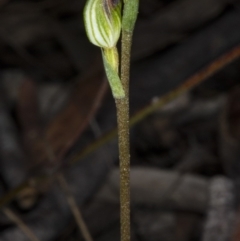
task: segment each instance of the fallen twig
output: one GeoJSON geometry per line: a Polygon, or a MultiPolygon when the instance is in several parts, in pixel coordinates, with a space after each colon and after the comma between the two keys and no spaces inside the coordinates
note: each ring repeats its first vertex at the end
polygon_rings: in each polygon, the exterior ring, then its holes
{"type": "Polygon", "coordinates": [[[80,232],[83,236],[85,240],[86,241],[93,241],[93,240],[85,222],[82,216],[82,214],[73,196],[63,175],[64,174],[59,174],[58,176],[58,180],[60,185],[63,190],[70,208],[74,216],[76,222],[79,228],[80,232]]]}
{"type": "Polygon", "coordinates": [[[12,211],[8,208],[3,208],[2,211],[10,220],[18,226],[31,241],[40,241],[32,231],[18,216],[12,211]]]}

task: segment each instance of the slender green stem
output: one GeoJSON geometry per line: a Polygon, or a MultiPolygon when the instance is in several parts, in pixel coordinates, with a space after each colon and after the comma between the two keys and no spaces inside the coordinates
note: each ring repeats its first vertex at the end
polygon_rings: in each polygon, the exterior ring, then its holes
{"type": "Polygon", "coordinates": [[[121,241],[130,241],[130,158],[129,135],[129,80],[130,58],[131,41],[132,37],[131,34],[123,30],[122,35],[122,42],[121,65],[121,80],[125,93],[125,97],[121,99],[115,99],[117,111],[118,128],[119,148],[120,170],[120,199],[121,237],[121,241]]]}
{"type": "Polygon", "coordinates": [[[125,98],[116,100],[118,123],[119,149],[120,155],[120,211],[121,215],[120,219],[121,223],[121,241],[130,241],[130,200],[130,159],[129,136],[129,88],[130,60],[130,56],[132,40],[132,35],[137,17],[138,10],[139,0],[124,0],[124,5],[122,23],[122,37],[121,60],[121,80],[125,94],[125,98]]]}
{"type": "MultiPolygon", "coordinates": [[[[130,62],[130,57],[132,38],[132,33],[131,33],[124,30],[122,32],[122,40],[121,59],[121,80],[126,96],[128,100],[129,98],[129,80],[130,62]]],[[[129,101],[127,101],[127,102],[129,106],[129,101]]]]}
{"type": "Polygon", "coordinates": [[[121,80],[125,94],[125,97],[121,99],[116,99],[117,114],[118,124],[118,129],[120,161],[120,210],[121,232],[121,241],[130,241],[131,234],[130,233],[131,226],[130,225],[130,159],[129,136],[129,85],[130,63],[130,56],[132,40],[132,35],[137,17],[138,8],[139,0],[124,0],[124,4],[122,24],[122,37],[121,60],[121,80]]]}
{"type": "Polygon", "coordinates": [[[120,163],[120,209],[121,215],[120,213],[121,225],[121,241],[130,241],[130,165],[129,142],[129,130],[128,107],[128,100],[126,97],[122,99],[116,99],[117,116],[118,122],[119,155],[120,163]]]}

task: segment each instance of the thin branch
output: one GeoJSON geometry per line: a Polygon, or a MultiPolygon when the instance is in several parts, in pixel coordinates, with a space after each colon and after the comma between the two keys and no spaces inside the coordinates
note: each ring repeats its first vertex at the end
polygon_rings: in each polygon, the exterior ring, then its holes
{"type": "MultiPolygon", "coordinates": [[[[77,224],[79,228],[80,234],[82,234],[85,240],[88,241],[93,241],[93,240],[83,218],[80,210],[71,191],[63,174],[61,173],[59,173],[56,177],[65,195],[69,206],[77,224]]],[[[45,147],[48,158],[50,162],[56,159],[56,157],[53,151],[48,143],[48,142],[45,138],[45,147]]]]}
{"type": "Polygon", "coordinates": [[[8,208],[3,208],[2,211],[9,219],[19,227],[28,238],[32,241],[40,241],[35,235],[32,231],[18,216],[12,211],[8,208]]]}
{"type": "Polygon", "coordinates": [[[79,228],[80,234],[82,234],[85,240],[88,241],[93,241],[93,240],[85,222],[82,215],[80,210],[76,203],[75,199],[71,192],[67,183],[62,173],[58,175],[58,180],[61,187],[67,199],[67,201],[71,210],[73,214],[77,224],[79,228]]]}

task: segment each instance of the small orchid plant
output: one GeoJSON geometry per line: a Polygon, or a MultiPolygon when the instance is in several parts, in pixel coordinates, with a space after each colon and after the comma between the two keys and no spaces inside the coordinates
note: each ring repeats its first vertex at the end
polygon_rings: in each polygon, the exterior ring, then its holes
{"type": "Polygon", "coordinates": [[[87,35],[90,41],[95,45],[101,48],[103,58],[103,62],[107,78],[109,82],[116,105],[118,124],[119,150],[120,168],[120,183],[121,229],[121,241],[130,241],[130,163],[129,140],[129,81],[130,59],[132,36],[138,12],[139,0],[88,0],[84,9],[84,21],[87,35]],[[116,46],[121,34],[122,37],[121,56],[121,72],[119,76],[119,54],[116,46]]]}

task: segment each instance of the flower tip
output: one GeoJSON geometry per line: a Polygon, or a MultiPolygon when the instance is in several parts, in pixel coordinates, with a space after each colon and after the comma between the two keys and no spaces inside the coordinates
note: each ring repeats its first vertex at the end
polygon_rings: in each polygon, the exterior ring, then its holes
{"type": "Polygon", "coordinates": [[[120,36],[121,28],[121,0],[88,0],[86,5],[84,9],[84,21],[87,34],[90,41],[95,45],[104,48],[110,48],[115,47],[120,36]]]}

